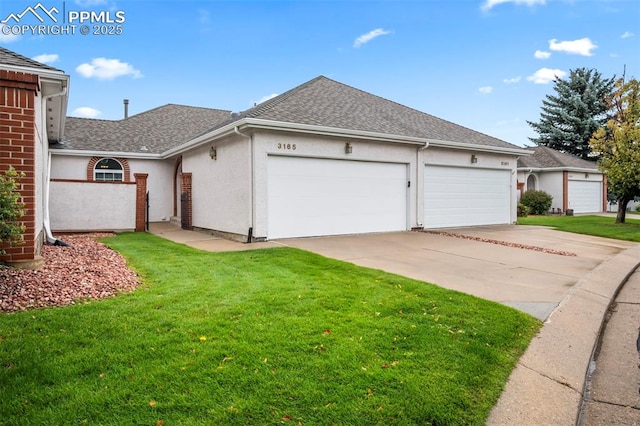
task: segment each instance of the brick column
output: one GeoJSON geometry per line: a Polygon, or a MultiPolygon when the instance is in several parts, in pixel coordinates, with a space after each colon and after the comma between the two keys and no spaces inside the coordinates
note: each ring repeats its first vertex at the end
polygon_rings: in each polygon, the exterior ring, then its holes
{"type": "Polygon", "coordinates": [[[0,260],[22,267],[35,268],[41,266],[42,260],[38,255],[40,251],[40,247],[35,230],[36,207],[36,138],[35,105],[36,94],[39,89],[39,79],[37,75],[19,72],[0,70],[0,172],[5,173],[11,165],[19,172],[24,173],[24,177],[18,180],[19,184],[20,201],[25,204],[25,215],[20,219],[25,228],[23,236],[23,244],[12,246],[4,245],[3,247],[7,254],[1,257],[0,260]]]}
{"type": "Polygon", "coordinates": [[[147,184],[147,180],[148,174],[136,173],[135,172],[134,176],[136,184],[136,208],[135,231],[138,232],[146,232],[146,202],[147,184]]]}
{"type": "Polygon", "coordinates": [[[181,223],[182,229],[191,230],[193,229],[192,216],[192,173],[181,173],[181,223]]]}

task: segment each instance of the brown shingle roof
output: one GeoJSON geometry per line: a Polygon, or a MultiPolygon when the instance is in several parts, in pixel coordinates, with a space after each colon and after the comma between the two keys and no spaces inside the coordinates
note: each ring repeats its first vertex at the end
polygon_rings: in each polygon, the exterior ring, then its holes
{"type": "Polygon", "coordinates": [[[170,104],[163,106],[118,121],[67,117],[65,129],[65,139],[62,143],[51,147],[55,149],[66,149],[115,152],[150,153],[158,154],[188,141],[203,133],[217,123],[226,119],[230,116],[230,111],[170,104]]]}
{"type": "Polygon", "coordinates": [[[21,67],[38,69],[52,71],[63,72],[63,71],[48,65],[39,62],[21,55],[0,46],[0,65],[8,65],[21,67]]]}
{"type": "Polygon", "coordinates": [[[523,156],[518,159],[518,168],[573,168],[598,170],[595,162],[584,160],[574,155],[563,153],[554,149],[544,146],[526,148],[534,153],[530,156],[523,156]]]}
{"type": "Polygon", "coordinates": [[[380,97],[327,78],[320,76],[239,114],[238,118],[245,117],[363,131],[375,132],[386,134],[507,148],[521,148],[512,144],[380,97]]]}
{"type": "Polygon", "coordinates": [[[340,129],[371,132],[392,135],[513,149],[520,147],[501,140],[436,117],[321,76],[320,76],[232,117],[229,111],[173,105],[167,105],[121,121],[93,120],[69,117],[65,130],[66,139],[63,147],[53,147],[83,150],[160,153],[181,145],[198,136],[244,118],[252,118],[289,123],[315,125],[340,129]],[[144,145],[148,151],[139,150],[144,145]]]}

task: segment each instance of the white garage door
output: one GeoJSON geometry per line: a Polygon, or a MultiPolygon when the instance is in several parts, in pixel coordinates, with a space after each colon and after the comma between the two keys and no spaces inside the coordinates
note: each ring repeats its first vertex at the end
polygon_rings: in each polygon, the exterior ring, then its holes
{"type": "Polygon", "coordinates": [[[426,165],[424,179],[424,228],[431,228],[501,224],[511,223],[510,204],[511,194],[510,177],[510,170],[494,170],[473,168],[426,165]]]}
{"type": "Polygon", "coordinates": [[[594,181],[588,181],[568,180],[568,191],[569,209],[573,209],[575,213],[590,213],[602,211],[602,182],[594,181]]]}
{"type": "Polygon", "coordinates": [[[278,156],[269,156],[268,164],[268,239],[281,238],[347,234],[407,230],[407,166],[403,164],[335,160],[278,156]]]}

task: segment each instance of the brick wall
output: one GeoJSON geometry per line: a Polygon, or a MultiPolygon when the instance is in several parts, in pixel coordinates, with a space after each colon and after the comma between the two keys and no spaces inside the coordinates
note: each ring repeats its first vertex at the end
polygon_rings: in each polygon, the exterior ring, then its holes
{"type": "Polygon", "coordinates": [[[19,172],[24,173],[24,177],[19,180],[20,186],[21,201],[25,204],[25,216],[21,219],[26,229],[24,236],[24,244],[12,246],[3,246],[7,254],[1,257],[0,260],[12,263],[30,261],[35,260],[41,248],[35,232],[36,204],[36,155],[35,151],[36,137],[35,108],[36,93],[39,89],[39,80],[38,75],[4,70],[0,70],[0,172],[6,172],[11,165],[19,172]]]}
{"type": "Polygon", "coordinates": [[[135,232],[142,232],[146,231],[146,204],[147,182],[148,174],[139,173],[135,173],[134,176],[136,184],[136,209],[135,232]]]}

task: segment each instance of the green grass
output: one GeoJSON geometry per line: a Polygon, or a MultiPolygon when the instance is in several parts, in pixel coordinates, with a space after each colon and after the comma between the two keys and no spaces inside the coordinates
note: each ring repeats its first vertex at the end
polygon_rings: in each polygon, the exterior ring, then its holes
{"type": "Polygon", "coordinates": [[[139,290],[107,300],[88,302],[69,307],[0,315],[0,423],[15,425],[57,424],[154,425],[161,419],[164,425],[267,425],[284,424],[325,425],[418,424],[422,425],[483,424],[518,359],[541,324],[538,320],[508,307],[420,282],[330,259],[296,249],[282,248],[230,253],[206,253],[146,234],[123,234],[104,241],[123,254],[146,282],[139,290]]]}
{"type": "Polygon", "coordinates": [[[588,215],[584,216],[533,216],[518,218],[518,224],[523,225],[533,225],[550,226],[562,231],[630,241],[640,242],[640,220],[631,218],[628,213],[625,223],[621,224],[615,224],[615,217],[609,217],[588,215]]]}

